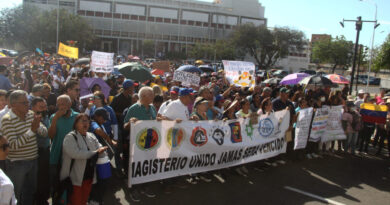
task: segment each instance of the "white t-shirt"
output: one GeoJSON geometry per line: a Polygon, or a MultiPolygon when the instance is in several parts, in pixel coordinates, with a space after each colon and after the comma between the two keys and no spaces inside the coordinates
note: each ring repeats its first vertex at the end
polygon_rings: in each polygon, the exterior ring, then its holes
{"type": "Polygon", "coordinates": [[[158,111],[159,112],[157,113],[162,115],[166,109],[168,105],[172,102],[171,98],[170,100],[163,102],[160,107],[158,111]]]}
{"type": "Polygon", "coordinates": [[[0,169],[0,205],[16,205],[17,203],[14,192],[14,187],[12,182],[4,172],[0,169]]]}
{"type": "Polygon", "coordinates": [[[59,89],[59,84],[55,81],[58,81],[62,83],[66,82],[65,81],[64,77],[60,76],[62,77],[58,77],[57,75],[55,75],[53,76],[53,80],[52,84],[54,89],[59,89]]]}
{"type": "Polygon", "coordinates": [[[181,102],[180,99],[178,99],[169,103],[162,115],[167,117],[172,120],[178,119],[185,120],[189,120],[190,117],[188,107],[181,102]]]}
{"type": "Polygon", "coordinates": [[[360,106],[363,102],[364,104],[364,99],[359,97],[356,97],[355,103],[354,103],[357,108],[360,109],[360,106]]]}

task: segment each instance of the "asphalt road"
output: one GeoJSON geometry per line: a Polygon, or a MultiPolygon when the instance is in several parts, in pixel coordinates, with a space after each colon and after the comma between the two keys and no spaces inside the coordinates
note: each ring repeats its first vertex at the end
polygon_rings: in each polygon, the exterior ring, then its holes
{"type": "MultiPolygon", "coordinates": [[[[294,161],[289,161],[285,164],[269,168],[262,173],[253,169],[259,164],[255,163],[247,165],[249,172],[248,177],[238,176],[232,169],[223,171],[226,175],[226,182],[222,184],[214,178],[210,183],[202,182],[195,185],[190,185],[185,189],[175,188],[171,194],[165,194],[160,182],[151,183],[150,187],[157,195],[154,199],[143,196],[140,202],[133,202],[128,195],[126,186],[123,179],[112,178],[105,196],[105,205],[126,204],[155,205],[168,204],[172,205],[179,204],[191,205],[206,204],[218,205],[235,204],[284,204],[288,205],[301,204],[327,204],[326,199],[331,204],[362,204],[379,205],[390,204],[390,160],[387,156],[381,158],[370,154],[353,156],[348,154],[326,154],[321,159],[306,159],[294,161]]],[[[374,149],[369,153],[375,153],[374,149]]]]}

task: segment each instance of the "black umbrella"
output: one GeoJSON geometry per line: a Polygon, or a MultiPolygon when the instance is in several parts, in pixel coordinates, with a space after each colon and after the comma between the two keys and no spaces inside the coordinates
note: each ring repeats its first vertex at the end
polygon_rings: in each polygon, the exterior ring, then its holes
{"type": "Polygon", "coordinates": [[[77,61],[75,61],[74,65],[89,64],[90,62],[90,58],[82,58],[78,59],[77,61]]]}
{"type": "Polygon", "coordinates": [[[316,86],[320,87],[321,86],[338,87],[338,85],[333,83],[332,81],[325,77],[318,75],[314,75],[316,76],[309,76],[303,79],[298,83],[301,85],[309,85],[316,86]]]}
{"type": "Polygon", "coordinates": [[[199,68],[201,70],[204,72],[215,72],[214,68],[208,65],[200,65],[199,68]]]}

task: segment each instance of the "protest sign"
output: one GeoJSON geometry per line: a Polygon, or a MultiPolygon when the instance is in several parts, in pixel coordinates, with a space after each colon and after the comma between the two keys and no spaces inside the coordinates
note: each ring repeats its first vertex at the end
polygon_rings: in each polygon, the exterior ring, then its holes
{"type": "Polygon", "coordinates": [[[96,72],[100,72],[109,73],[113,71],[114,57],[114,53],[110,53],[95,51],[93,51],[91,57],[91,62],[90,66],[93,71],[96,72]]]}
{"type": "Polygon", "coordinates": [[[75,47],[68,46],[60,42],[59,45],[58,50],[58,54],[66,57],[71,58],[78,59],[78,49],[79,48],[75,47]]]}
{"type": "Polygon", "coordinates": [[[254,78],[255,70],[255,66],[252,62],[236,61],[229,61],[223,60],[223,63],[225,72],[225,76],[229,82],[230,84],[234,84],[241,87],[251,87],[255,85],[255,76],[254,78]]]}
{"type": "Polygon", "coordinates": [[[313,142],[317,142],[321,140],[321,137],[325,134],[325,130],[326,130],[329,112],[329,108],[328,107],[325,107],[321,108],[317,108],[314,114],[314,117],[312,122],[312,126],[310,134],[309,141],[313,142]]]}
{"type": "Polygon", "coordinates": [[[135,124],[131,124],[130,143],[129,184],[137,184],[179,176],[214,170],[238,165],[275,156],[286,151],[286,143],[284,135],[289,125],[290,113],[285,110],[267,115],[260,116],[258,123],[252,124],[249,118],[243,119],[225,121],[186,121],[179,123],[172,121],[139,121],[135,124]]]}
{"type": "Polygon", "coordinates": [[[324,134],[325,135],[321,136],[321,141],[324,142],[338,140],[342,140],[346,139],[346,136],[344,130],[343,130],[341,121],[342,117],[343,109],[342,105],[338,106],[330,106],[329,108],[329,112],[326,129],[324,134]]]}
{"type": "Polygon", "coordinates": [[[306,147],[310,129],[310,124],[312,119],[313,113],[313,108],[311,107],[309,108],[299,110],[298,118],[297,120],[295,132],[295,137],[294,150],[301,149],[305,148],[306,147]]]}
{"type": "Polygon", "coordinates": [[[183,87],[184,86],[189,86],[187,87],[194,86],[199,86],[200,81],[200,77],[197,74],[183,71],[175,71],[174,73],[173,80],[176,81],[182,82],[183,87]]]}
{"type": "Polygon", "coordinates": [[[159,62],[155,62],[152,64],[152,68],[154,69],[158,69],[161,70],[165,72],[170,72],[170,61],[157,61],[159,62]]]}

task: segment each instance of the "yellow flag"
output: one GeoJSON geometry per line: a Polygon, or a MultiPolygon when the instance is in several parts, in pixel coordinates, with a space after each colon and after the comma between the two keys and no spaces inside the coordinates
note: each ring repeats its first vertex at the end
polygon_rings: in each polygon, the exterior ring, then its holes
{"type": "Polygon", "coordinates": [[[59,54],[63,56],[71,58],[78,59],[78,49],[79,48],[75,47],[68,46],[60,42],[59,44],[58,53],[59,54]]]}

